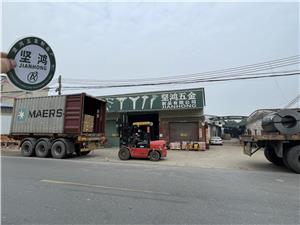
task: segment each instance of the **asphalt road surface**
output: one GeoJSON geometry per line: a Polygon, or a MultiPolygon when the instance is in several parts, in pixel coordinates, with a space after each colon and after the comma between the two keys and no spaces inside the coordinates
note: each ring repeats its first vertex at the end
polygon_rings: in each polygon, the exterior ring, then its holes
{"type": "Polygon", "coordinates": [[[225,169],[211,169],[164,166],[153,163],[153,165],[135,165],[105,162],[93,162],[70,160],[64,160],[12,157],[2,156],[2,224],[242,224],[299,224],[299,175],[293,173],[252,171],[225,169]]]}

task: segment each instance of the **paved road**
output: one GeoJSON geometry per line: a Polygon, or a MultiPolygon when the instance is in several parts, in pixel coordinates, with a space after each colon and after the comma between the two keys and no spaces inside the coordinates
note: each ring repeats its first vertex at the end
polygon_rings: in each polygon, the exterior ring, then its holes
{"type": "Polygon", "coordinates": [[[299,224],[299,175],[291,173],[279,172],[261,172],[226,169],[213,169],[178,167],[155,165],[135,165],[105,162],[90,162],[84,161],[10,157],[2,156],[2,224],[184,224],[279,224],[299,224]]]}

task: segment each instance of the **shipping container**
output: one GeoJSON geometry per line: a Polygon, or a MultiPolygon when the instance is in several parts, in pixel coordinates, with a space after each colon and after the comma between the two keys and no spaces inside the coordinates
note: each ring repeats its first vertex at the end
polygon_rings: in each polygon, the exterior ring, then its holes
{"type": "Polygon", "coordinates": [[[13,117],[11,127],[11,135],[24,134],[72,134],[95,133],[104,133],[105,109],[105,102],[91,97],[84,94],[79,94],[75,95],[55,96],[28,98],[24,98],[16,99],[14,105],[13,117]],[[88,119],[90,122],[90,129],[85,130],[84,124],[87,123],[88,119]]]}
{"type": "Polygon", "coordinates": [[[70,154],[74,152],[86,154],[91,150],[97,148],[103,142],[105,133],[106,102],[81,93],[77,94],[58,96],[52,96],[15,99],[12,119],[11,124],[10,135],[16,139],[21,140],[21,150],[24,156],[31,156],[35,154],[41,157],[47,157],[51,152],[53,157],[60,158],[65,157],[67,153],[70,154]],[[55,154],[55,147],[59,152],[61,147],[65,148],[65,154],[55,154]]]}

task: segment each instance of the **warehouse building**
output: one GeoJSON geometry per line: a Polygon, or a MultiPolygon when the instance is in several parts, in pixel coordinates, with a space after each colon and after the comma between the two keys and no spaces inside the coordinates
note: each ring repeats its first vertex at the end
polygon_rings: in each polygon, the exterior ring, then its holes
{"type": "Polygon", "coordinates": [[[119,142],[118,121],[127,121],[129,125],[134,122],[147,121],[152,122],[153,124],[151,135],[151,140],[163,139],[167,141],[167,143],[181,142],[191,142],[193,141],[206,142],[206,131],[204,128],[204,122],[203,109],[205,105],[205,96],[203,87],[198,89],[192,89],[143,93],[101,97],[107,99],[106,135],[108,139],[108,146],[112,147],[119,146],[119,142]]]}

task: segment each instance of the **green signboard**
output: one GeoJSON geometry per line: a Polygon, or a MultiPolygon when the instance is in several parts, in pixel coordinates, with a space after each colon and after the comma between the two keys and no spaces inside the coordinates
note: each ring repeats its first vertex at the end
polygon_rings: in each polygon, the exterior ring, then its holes
{"type": "Polygon", "coordinates": [[[106,97],[107,103],[107,112],[122,112],[145,111],[168,110],[192,109],[203,108],[205,103],[204,90],[202,87],[201,89],[197,89],[181,90],[160,92],[146,93],[118,96],[114,96],[106,97]]]}

